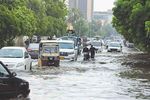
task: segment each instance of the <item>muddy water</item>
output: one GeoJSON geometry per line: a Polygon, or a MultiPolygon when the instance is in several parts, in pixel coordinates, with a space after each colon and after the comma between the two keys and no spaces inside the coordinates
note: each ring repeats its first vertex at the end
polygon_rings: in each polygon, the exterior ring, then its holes
{"type": "Polygon", "coordinates": [[[150,100],[150,66],[148,65],[149,61],[149,57],[145,57],[145,60],[139,58],[144,58],[142,57],[144,56],[140,57],[138,56],[142,54],[136,53],[134,53],[130,51],[130,53],[126,52],[122,53],[110,53],[104,52],[96,55],[96,60],[94,61],[83,62],[81,57],[80,56],[77,62],[73,62],[65,61],[61,62],[61,66],[58,68],[53,68],[37,69],[35,65],[35,67],[32,72],[19,71],[17,72],[18,76],[25,79],[30,82],[30,86],[31,92],[29,96],[30,100],[85,100],[150,100]],[[147,66],[148,67],[143,67],[143,66],[147,66]],[[140,65],[141,63],[141,66],[137,66],[140,65]]]}
{"type": "MultiPolygon", "coordinates": [[[[136,54],[128,55],[124,57],[122,65],[124,68],[119,74],[120,77],[125,80],[129,80],[129,83],[127,83],[131,85],[131,86],[124,90],[126,90],[128,94],[128,95],[132,96],[138,99],[146,100],[150,100],[150,56],[149,54],[145,54],[141,53],[142,54],[136,54]]],[[[123,85],[126,86],[126,84],[123,85]]]]}

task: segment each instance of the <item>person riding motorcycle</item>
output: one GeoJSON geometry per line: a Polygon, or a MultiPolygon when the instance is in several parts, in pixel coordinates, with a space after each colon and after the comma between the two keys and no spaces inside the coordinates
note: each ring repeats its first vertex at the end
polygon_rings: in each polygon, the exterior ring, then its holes
{"type": "Polygon", "coordinates": [[[84,59],[82,60],[89,60],[90,56],[89,58],[89,50],[86,45],[83,49],[84,59]]]}

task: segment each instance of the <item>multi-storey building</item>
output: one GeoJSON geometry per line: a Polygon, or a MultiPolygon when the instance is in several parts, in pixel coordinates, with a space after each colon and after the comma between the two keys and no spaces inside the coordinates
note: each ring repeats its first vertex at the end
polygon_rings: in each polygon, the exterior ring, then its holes
{"type": "Polygon", "coordinates": [[[85,17],[86,20],[91,21],[92,20],[93,12],[93,5],[94,3],[93,2],[95,1],[91,0],[69,0],[68,5],[69,3],[69,8],[72,9],[70,8],[75,8],[79,10],[81,14],[85,17]]]}
{"type": "Polygon", "coordinates": [[[93,13],[93,19],[96,20],[100,21],[105,22],[111,23],[113,15],[112,12],[112,10],[109,10],[104,12],[98,11],[100,12],[97,11],[93,13]]]}

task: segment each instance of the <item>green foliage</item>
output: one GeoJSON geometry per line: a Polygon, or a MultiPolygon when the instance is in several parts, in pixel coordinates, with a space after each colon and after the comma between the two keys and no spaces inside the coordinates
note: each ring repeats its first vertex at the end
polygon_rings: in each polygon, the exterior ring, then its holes
{"type": "Polygon", "coordinates": [[[73,8],[69,10],[68,17],[68,22],[71,23],[76,23],[76,22],[79,18],[83,18],[78,9],[73,8]]]}
{"type": "Polygon", "coordinates": [[[150,37],[150,21],[146,21],[145,24],[145,29],[147,33],[147,37],[150,37]]]}
{"type": "Polygon", "coordinates": [[[36,15],[38,22],[39,23],[37,27],[37,32],[36,30],[35,34],[40,35],[54,35],[54,34],[58,36],[64,34],[66,30],[66,26],[65,17],[67,14],[67,9],[64,3],[64,1],[56,0],[30,0],[28,6],[33,10],[36,15]]]}
{"type": "Polygon", "coordinates": [[[114,17],[112,22],[114,27],[115,27],[117,31],[123,35],[128,41],[133,42],[137,45],[137,47],[141,48],[143,50],[150,51],[150,43],[149,30],[150,12],[149,13],[150,5],[150,1],[148,0],[117,0],[115,3],[115,8],[114,6],[113,11],[114,17]]]}
{"type": "Polygon", "coordinates": [[[89,24],[81,14],[78,9],[74,9],[74,8],[69,11],[67,22],[68,21],[70,24],[71,22],[76,33],[77,34],[80,36],[87,35],[89,32],[89,24]]]}
{"type": "Polygon", "coordinates": [[[111,23],[106,23],[108,24],[103,25],[100,31],[99,32],[100,36],[104,37],[108,37],[112,35],[117,35],[118,33],[119,32],[115,32],[117,31],[113,28],[111,23]]]}
{"type": "Polygon", "coordinates": [[[12,0],[11,2],[8,0],[4,0],[9,2],[1,2],[0,7],[0,36],[1,34],[0,43],[0,47],[4,46],[5,45],[9,45],[16,36],[25,35],[27,35],[31,37],[33,34],[44,35],[62,35],[66,30],[66,26],[65,17],[67,13],[67,9],[64,3],[64,0],[63,1],[61,0],[12,0]]]}
{"type": "Polygon", "coordinates": [[[79,36],[82,35],[80,36],[87,35],[88,31],[88,22],[82,18],[81,18],[77,20],[76,23],[73,24],[74,28],[75,28],[76,32],[79,36]]]}
{"type": "Polygon", "coordinates": [[[32,36],[32,35],[36,30],[37,21],[35,16],[33,12],[34,11],[32,11],[26,7],[24,6],[20,7],[18,7],[18,8],[13,10],[12,12],[14,16],[16,16],[17,23],[19,28],[20,28],[18,35],[25,35],[32,36]]]}
{"type": "Polygon", "coordinates": [[[100,35],[100,32],[102,28],[102,22],[101,21],[93,20],[90,24],[90,30],[91,28],[90,33],[91,33],[90,36],[100,35]]]}
{"type": "Polygon", "coordinates": [[[1,4],[0,5],[0,23],[1,25],[0,30],[1,38],[0,47],[4,46],[5,45],[10,45],[10,44],[16,36],[23,35],[28,35],[30,36],[36,31],[36,27],[37,21],[33,12],[34,11],[32,11],[26,7],[27,3],[27,1],[21,0],[14,0],[14,1],[10,3],[11,2],[4,2],[1,4]]]}
{"type": "Polygon", "coordinates": [[[78,9],[74,9],[74,8],[70,10],[68,16],[68,20],[66,20],[70,23],[72,23],[73,27],[74,28],[76,33],[79,35],[83,36],[87,36],[91,37],[92,35],[92,37],[98,35],[103,37],[108,36],[109,36],[113,33],[117,33],[115,29],[114,29],[109,21],[107,23],[107,21],[103,23],[102,22],[102,21],[97,20],[93,20],[90,22],[86,21],[85,19],[80,13],[78,9]]]}
{"type": "Polygon", "coordinates": [[[1,47],[7,44],[7,40],[8,41],[13,39],[15,34],[18,32],[18,28],[16,27],[16,23],[14,19],[16,19],[16,18],[8,8],[3,5],[0,5],[0,37],[1,35],[0,42],[0,47],[1,47]]]}
{"type": "Polygon", "coordinates": [[[90,35],[88,36],[93,36],[91,37],[98,35],[96,36],[101,36],[103,38],[104,37],[108,37],[112,35],[117,35],[118,34],[114,28],[112,26],[111,22],[109,21],[93,20],[90,24],[90,35]]]}

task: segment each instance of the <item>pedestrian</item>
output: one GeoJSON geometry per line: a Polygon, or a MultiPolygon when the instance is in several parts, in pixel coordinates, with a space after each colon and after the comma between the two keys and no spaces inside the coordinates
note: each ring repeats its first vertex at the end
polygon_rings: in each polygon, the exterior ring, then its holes
{"type": "Polygon", "coordinates": [[[25,46],[27,49],[30,43],[30,40],[28,39],[24,42],[25,44],[25,46]]]}
{"type": "Polygon", "coordinates": [[[46,39],[48,40],[52,40],[52,36],[50,36],[46,39]]]}
{"type": "Polygon", "coordinates": [[[89,60],[90,56],[89,58],[89,50],[86,45],[85,47],[84,45],[83,52],[84,56],[84,60],[89,60]]]}
{"type": "Polygon", "coordinates": [[[92,44],[90,48],[90,52],[91,56],[90,54],[91,59],[94,59],[95,57],[95,51],[98,50],[94,47],[93,46],[92,44]]]}

